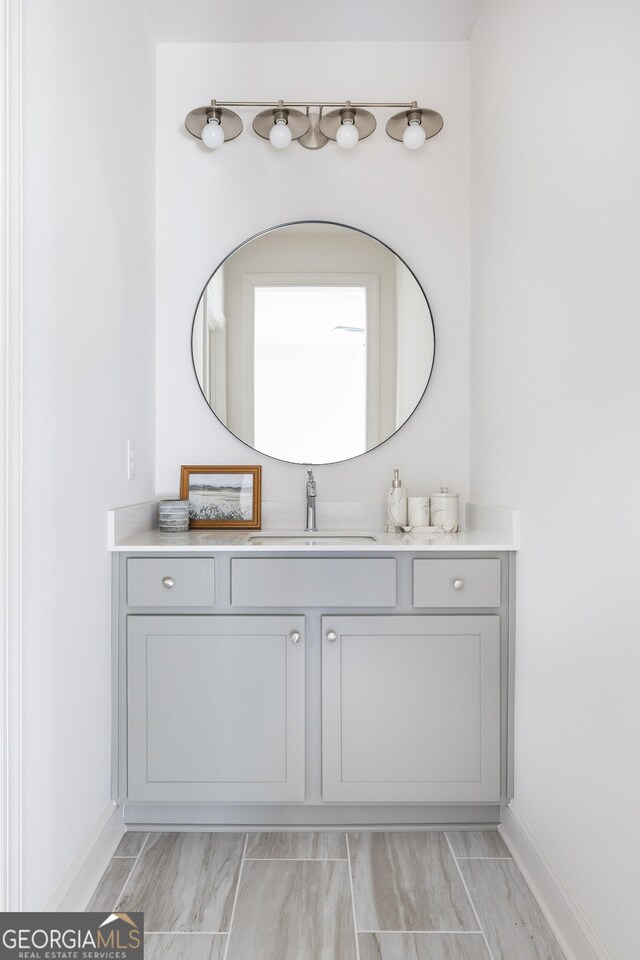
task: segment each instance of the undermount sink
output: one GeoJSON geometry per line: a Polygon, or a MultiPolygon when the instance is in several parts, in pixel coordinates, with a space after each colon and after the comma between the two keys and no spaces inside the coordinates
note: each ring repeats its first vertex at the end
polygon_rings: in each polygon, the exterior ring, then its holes
{"type": "Polygon", "coordinates": [[[246,542],[257,544],[299,544],[312,545],[335,544],[367,543],[378,542],[378,537],[371,535],[353,535],[308,533],[299,535],[288,535],[284,534],[276,535],[269,535],[249,536],[246,542]]]}

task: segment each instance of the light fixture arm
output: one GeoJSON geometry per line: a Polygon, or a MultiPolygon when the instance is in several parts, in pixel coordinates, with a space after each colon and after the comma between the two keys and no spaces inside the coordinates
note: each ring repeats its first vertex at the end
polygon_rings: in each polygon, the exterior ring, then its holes
{"type": "Polygon", "coordinates": [[[422,111],[416,107],[418,102],[414,101],[411,106],[412,108],[407,113],[407,123],[409,124],[422,122],[422,111]]]}
{"type": "Polygon", "coordinates": [[[220,124],[222,119],[222,114],[221,110],[217,106],[216,101],[212,101],[210,109],[206,111],[206,119],[208,123],[214,120],[220,124]]]}
{"type": "Polygon", "coordinates": [[[276,108],[288,107],[305,109],[313,107],[332,108],[344,108],[347,104],[353,108],[398,109],[402,108],[407,109],[418,106],[416,101],[406,102],[360,102],[356,103],[344,100],[333,102],[322,100],[311,99],[302,101],[211,101],[221,107],[236,108],[265,108],[269,107],[276,108]]]}
{"type": "Polygon", "coordinates": [[[341,123],[345,123],[354,124],[356,119],[356,109],[353,108],[350,101],[346,101],[344,108],[340,110],[340,115],[341,123]]]}

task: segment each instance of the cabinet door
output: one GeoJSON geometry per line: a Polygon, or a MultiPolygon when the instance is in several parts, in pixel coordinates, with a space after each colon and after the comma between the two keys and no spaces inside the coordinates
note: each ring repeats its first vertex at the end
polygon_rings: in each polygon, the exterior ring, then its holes
{"type": "Polygon", "coordinates": [[[129,616],[128,621],[128,796],[130,800],[233,801],[303,800],[305,791],[304,731],[305,650],[303,617],[254,616],[129,616]]]}
{"type": "Polygon", "coordinates": [[[323,617],[322,671],[323,745],[323,799],[332,801],[439,802],[494,801],[500,800],[500,657],[499,616],[366,616],[362,617],[323,617]]]}

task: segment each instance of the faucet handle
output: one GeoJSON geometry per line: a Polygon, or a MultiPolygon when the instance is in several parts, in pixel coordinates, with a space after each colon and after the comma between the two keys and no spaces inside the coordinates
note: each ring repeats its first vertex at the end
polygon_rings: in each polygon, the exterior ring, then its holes
{"type": "Polygon", "coordinates": [[[316,496],[316,482],[313,473],[312,468],[307,470],[308,475],[307,488],[307,496],[316,496]]]}

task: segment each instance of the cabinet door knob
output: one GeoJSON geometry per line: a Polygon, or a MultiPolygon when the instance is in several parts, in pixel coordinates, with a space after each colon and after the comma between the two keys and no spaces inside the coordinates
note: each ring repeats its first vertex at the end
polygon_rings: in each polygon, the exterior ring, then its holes
{"type": "Polygon", "coordinates": [[[299,631],[293,631],[290,632],[289,636],[292,642],[296,644],[300,641],[301,637],[301,635],[299,631]]]}
{"type": "Polygon", "coordinates": [[[455,590],[459,590],[463,589],[464,585],[464,581],[461,579],[455,579],[453,582],[453,587],[455,590]]]}
{"type": "Polygon", "coordinates": [[[326,635],[326,639],[330,642],[335,642],[337,639],[337,633],[334,631],[328,631],[326,635]]]}
{"type": "Polygon", "coordinates": [[[165,588],[169,589],[173,587],[175,583],[174,579],[169,576],[167,576],[162,579],[162,583],[165,588]]]}

